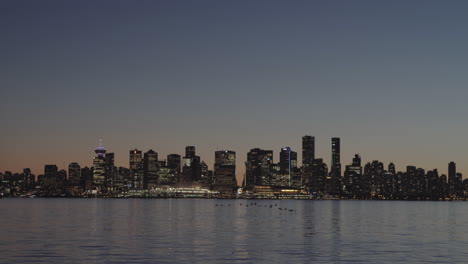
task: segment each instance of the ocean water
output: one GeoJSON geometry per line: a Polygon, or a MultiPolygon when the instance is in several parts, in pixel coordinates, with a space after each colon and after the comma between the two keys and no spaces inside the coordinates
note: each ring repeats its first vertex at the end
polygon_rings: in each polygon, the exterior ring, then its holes
{"type": "Polygon", "coordinates": [[[468,202],[359,201],[237,200],[169,199],[0,199],[0,263],[468,263],[468,202]]]}

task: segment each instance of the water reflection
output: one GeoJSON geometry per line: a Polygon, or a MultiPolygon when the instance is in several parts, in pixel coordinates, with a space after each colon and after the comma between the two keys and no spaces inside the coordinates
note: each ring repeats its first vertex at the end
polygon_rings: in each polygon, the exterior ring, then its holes
{"type": "Polygon", "coordinates": [[[336,201],[213,200],[188,200],[166,199],[157,200],[121,199],[1,199],[0,206],[2,214],[0,232],[1,263],[24,263],[28,262],[47,263],[264,263],[455,263],[464,263],[468,255],[466,248],[468,238],[465,234],[468,230],[468,204],[459,202],[336,201]]]}

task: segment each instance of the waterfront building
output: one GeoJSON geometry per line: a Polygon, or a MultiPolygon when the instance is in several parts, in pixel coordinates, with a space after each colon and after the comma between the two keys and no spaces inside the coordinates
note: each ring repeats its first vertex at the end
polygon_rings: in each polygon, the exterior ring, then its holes
{"type": "Polygon", "coordinates": [[[183,165],[182,170],[182,174],[179,180],[180,186],[189,186],[194,182],[199,181],[201,177],[201,161],[199,156],[196,156],[195,147],[193,146],[187,146],[185,150],[185,155],[182,160],[183,165]]]}
{"type": "Polygon", "coordinates": [[[226,193],[234,193],[237,186],[236,177],[236,153],[233,151],[216,151],[215,154],[214,175],[213,178],[213,188],[218,191],[226,193]]]}
{"type": "Polygon", "coordinates": [[[310,190],[311,189],[312,179],[312,167],[315,157],[315,137],[306,135],[302,137],[302,178],[303,186],[310,190]]]}
{"type": "Polygon", "coordinates": [[[292,173],[294,168],[297,168],[297,152],[292,151],[290,147],[285,147],[281,149],[280,154],[280,159],[279,163],[280,169],[280,173],[288,176],[288,186],[291,186],[292,173]]]}
{"type": "Polygon", "coordinates": [[[75,162],[73,162],[69,164],[68,168],[68,172],[69,180],[72,185],[79,185],[81,181],[81,168],[79,164],[75,162]]]}
{"type": "Polygon", "coordinates": [[[105,153],[106,173],[105,186],[106,184],[107,191],[114,191],[115,189],[115,180],[117,173],[117,169],[115,166],[115,157],[114,153],[107,153],[109,152],[105,153]]]}
{"type": "Polygon", "coordinates": [[[273,150],[264,150],[259,148],[255,148],[250,150],[247,154],[246,167],[246,171],[244,183],[244,187],[251,188],[255,185],[272,185],[272,180],[270,177],[270,167],[273,163],[273,150]]]}
{"type": "Polygon", "coordinates": [[[361,162],[361,158],[359,154],[355,154],[351,165],[347,165],[345,170],[344,177],[344,190],[345,194],[352,197],[354,196],[358,197],[362,196],[361,192],[362,170],[361,162]]]}
{"type": "Polygon", "coordinates": [[[311,187],[309,191],[314,193],[315,192],[324,193],[326,190],[326,185],[325,185],[327,174],[328,176],[328,166],[322,161],[324,160],[320,158],[316,158],[318,159],[315,159],[312,165],[312,182],[311,187]]]}
{"type": "Polygon", "coordinates": [[[176,179],[178,179],[180,175],[181,169],[181,156],[177,154],[170,154],[168,155],[167,156],[167,160],[166,165],[172,172],[176,179]]]}
{"type": "Polygon", "coordinates": [[[129,154],[130,164],[131,177],[131,181],[130,184],[131,188],[140,189],[144,188],[143,187],[143,175],[144,173],[143,168],[143,164],[142,151],[141,151],[137,149],[133,149],[135,150],[130,150],[129,154]]]}
{"type": "Polygon", "coordinates": [[[143,182],[143,189],[154,188],[158,185],[158,174],[159,166],[158,157],[158,153],[151,149],[148,152],[144,153],[143,166],[144,173],[143,182]]]}

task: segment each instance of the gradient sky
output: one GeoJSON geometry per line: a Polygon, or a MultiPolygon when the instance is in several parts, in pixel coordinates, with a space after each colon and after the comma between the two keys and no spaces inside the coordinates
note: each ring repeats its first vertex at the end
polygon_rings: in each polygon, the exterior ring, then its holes
{"type": "Polygon", "coordinates": [[[186,145],[194,145],[199,155],[213,168],[214,150],[232,150],[237,152],[238,179],[243,177],[247,150],[256,147],[275,150],[275,162],[281,147],[289,146],[301,155],[301,137],[306,134],[316,136],[316,156],[330,162],[331,137],[341,137],[342,166],[350,163],[354,153],[360,153],[364,162],[377,159],[385,163],[394,162],[400,171],[411,165],[446,173],[448,161],[455,161],[460,172],[468,174],[468,15],[468,1],[151,1],[39,1],[5,0],[0,2],[0,118],[2,129],[0,140],[0,171],[10,170],[16,172],[27,166],[36,174],[43,173],[43,164],[57,164],[60,169],[75,161],[90,167],[100,136],[107,150],[116,153],[116,166],[128,166],[128,151],[132,148],[156,150],[162,158],[171,153],[183,154],[186,145]]]}

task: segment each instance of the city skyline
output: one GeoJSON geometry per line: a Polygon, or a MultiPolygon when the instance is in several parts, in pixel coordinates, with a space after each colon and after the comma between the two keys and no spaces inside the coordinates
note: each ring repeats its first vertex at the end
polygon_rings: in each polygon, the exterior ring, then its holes
{"type": "Polygon", "coordinates": [[[316,155],[330,165],[329,137],[341,137],[341,168],[351,163],[355,153],[397,165],[397,170],[412,165],[425,168],[438,168],[445,174],[447,161],[455,161],[460,172],[468,174],[468,122],[464,122],[468,112],[465,101],[468,95],[467,56],[468,38],[466,33],[468,2],[452,1],[448,4],[437,1],[355,1],[349,2],[297,1],[292,4],[279,1],[243,1],[235,2],[203,1],[194,3],[167,1],[130,3],[123,1],[69,2],[51,1],[1,1],[0,6],[0,29],[3,33],[0,87],[0,121],[3,127],[0,143],[0,171],[19,171],[29,166],[37,175],[46,163],[64,167],[71,161],[90,166],[89,155],[100,136],[115,155],[115,164],[127,164],[127,151],[136,147],[142,150],[154,149],[163,155],[182,152],[185,146],[195,145],[199,156],[211,167],[214,162],[214,150],[229,149],[236,152],[238,173],[243,174],[242,155],[254,147],[277,151],[286,146],[302,154],[300,138],[304,133],[316,136],[316,155]]]}
{"type": "MultiPolygon", "coordinates": [[[[316,136],[304,135],[302,138],[302,149],[296,150],[290,147],[283,147],[276,151],[272,149],[255,147],[251,148],[245,155],[247,159],[234,158],[235,174],[238,186],[243,186],[243,182],[248,176],[246,165],[253,150],[255,155],[259,155],[260,159],[268,158],[270,164],[278,164],[280,171],[287,174],[292,168],[296,168],[301,169],[301,175],[306,175],[312,172],[306,169],[313,164],[316,159],[322,160],[327,167],[326,174],[330,176],[337,175],[340,177],[346,177],[344,168],[355,166],[357,158],[364,163],[369,163],[378,162],[393,168],[389,171],[396,172],[404,172],[408,167],[421,168],[439,171],[441,175],[453,175],[457,173],[463,174],[458,168],[455,172],[454,168],[457,163],[452,160],[448,163],[449,167],[447,170],[435,167],[424,167],[409,163],[401,167],[394,162],[387,162],[377,159],[362,159],[361,153],[356,153],[351,157],[351,161],[346,163],[340,162],[341,150],[341,137],[331,137],[330,152],[331,157],[329,161],[317,154],[316,147],[316,136]],[[333,165],[336,159],[338,167],[336,170],[333,165]],[[304,153],[308,158],[304,160],[304,153]],[[298,152],[301,152],[301,156],[298,156],[298,152]],[[292,159],[293,164],[288,163],[292,159]]],[[[103,185],[106,163],[106,159],[110,158],[112,166],[125,168],[136,171],[147,172],[148,170],[147,158],[151,155],[151,159],[156,163],[163,162],[170,168],[174,162],[170,160],[173,156],[177,156],[179,167],[179,173],[183,174],[182,168],[187,163],[189,167],[195,157],[198,159],[198,163],[209,164],[207,168],[213,172],[216,166],[216,157],[218,152],[233,152],[235,157],[237,152],[229,149],[217,150],[212,152],[214,158],[212,163],[207,163],[205,157],[195,156],[197,146],[185,146],[185,155],[174,152],[163,154],[154,149],[147,149],[133,148],[126,151],[131,154],[127,158],[126,164],[119,164],[115,163],[115,152],[111,152],[103,145],[101,137],[98,146],[93,149],[94,155],[89,164],[70,161],[62,167],[56,163],[52,162],[43,164],[38,173],[27,166],[16,171],[5,170],[0,173],[7,171],[17,173],[27,170],[37,177],[43,173],[47,166],[57,166],[57,169],[66,170],[71,166],[77,165],[82,168],[88,167],[89,168],[97,167],[98,183],[103,185]],[[190,157],[189,163],[185,160],[190,157]]],[[[141,185],[143,187],[143,174],[141,174],[141,185]]],[[[153,168],[155,174],[158,168],[153,168]]],[[[260,185],[260,181],[254,184],[260,185]]]]}
{"type": "Polygon", "coordinates": [[[408,166],[400,171],[393,162],[386,165],[375,158],[363,165],[361,155],[355,154],[351,164],[346,165],[343,174],[341,160],[341,139],[333,136],[330,143],[332,155],[329,165],[321,158],[312,159],[315,155],[315,137],[306,134],[302,139],[303,164],[299,164],[297,152],[288,147],[281,148],[279,155],[279,162],[274,162],[274,151],[253,147],[247,154],[245,165],[245,174],[240,182],[236,177],[236,152],[229,150],[215,150],[215,162],[211,170],[198,154],[195,146],[185,146],[185,156],[177,154],[168,154],[166,160],[152,149],[145,152],[136,148],[129,150],[128,167],[115,166],[115,152],[108,152],[101,140],[95,150],[92,167],[82,167],[76,162],[69,163],[68,171],[53,164],[44,164],[44,174],[34,175],[29,168],[25,168],[22,173],[0,172],[0,186],[1,196],[14,197],[104,197],[123,198],[127,197],[154,198],[235,198],[304,199],[342,199],[415,200],[466,200],[468,196],[468,179],[463,180],[462,173],[457,171],[456,163],[452,161],[448,163],[448,174],[440,174],[438,169],[428,169],[415,166],[408,166]]]}

